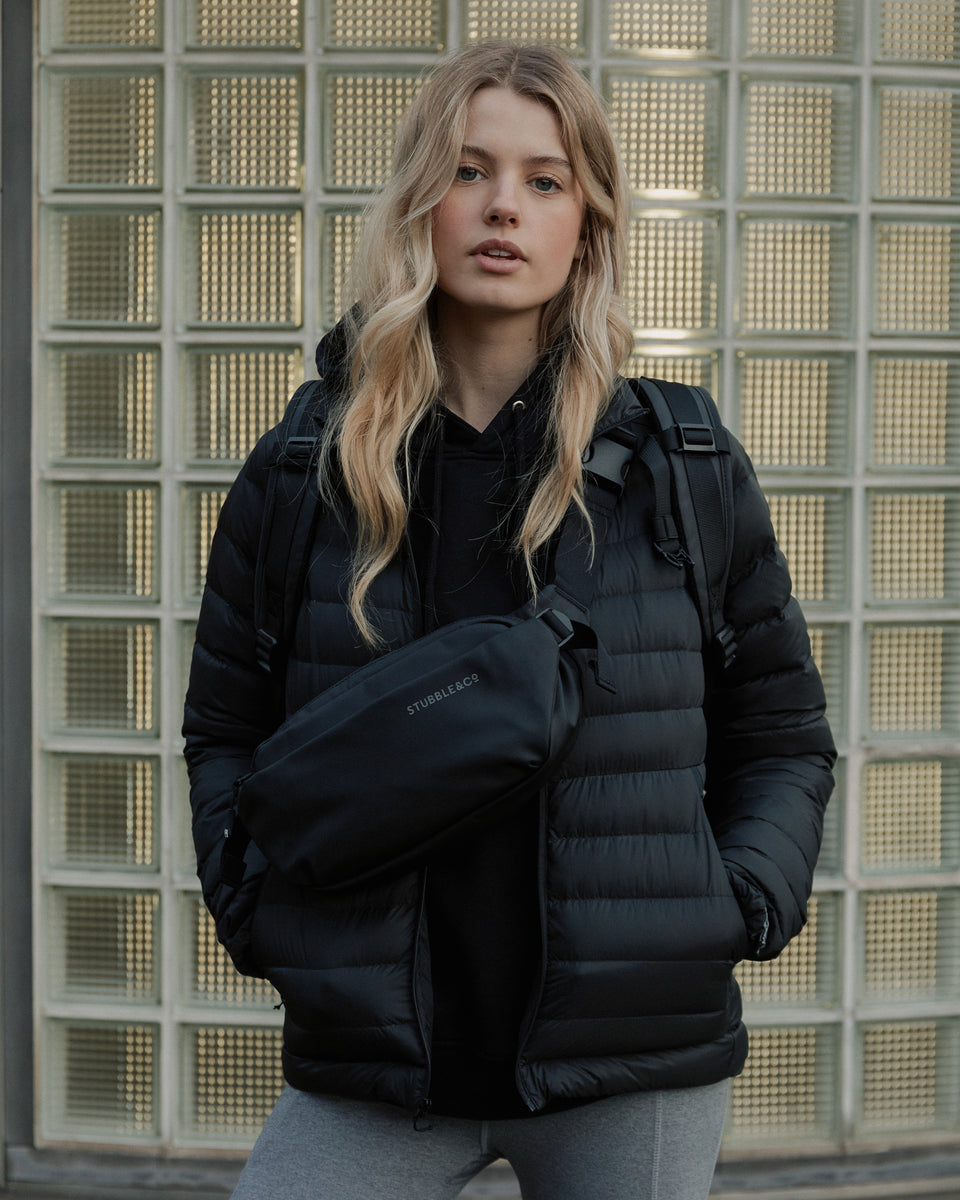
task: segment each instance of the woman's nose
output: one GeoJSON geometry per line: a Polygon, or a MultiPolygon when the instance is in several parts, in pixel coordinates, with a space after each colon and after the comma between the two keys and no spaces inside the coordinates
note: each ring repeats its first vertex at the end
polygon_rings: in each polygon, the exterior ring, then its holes
{"type": "Polygon", "coordinates": [[[505,182],[498,187],[490,200],[485,213],[485,219],[492,224],[515,226],[519,218],[519,208],[514,185],[505,182]]]}

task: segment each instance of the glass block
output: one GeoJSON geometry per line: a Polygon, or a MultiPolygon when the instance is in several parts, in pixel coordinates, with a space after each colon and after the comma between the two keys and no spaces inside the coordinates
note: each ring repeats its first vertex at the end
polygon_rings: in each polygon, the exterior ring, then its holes
{"type": "Polygon", "coordinates": [[[160,366],[159,351],[149,347],[98,347],[94,348],[48,347],[45,352],[46,453],[52,461],[66,463],[85,461],[124,464],[151,464],[159,460],[158,421],[160,366]]]}
{"type": "Polygon", "coordinates": [[[724,26],[724,4],[719,0],[652,0],[639,4],[634,0],[606,0],[603,26],[606,36],[606,48],[609,53],[678,58],[695,58],[718,57],[722,54],[724,26]]]}
{"type": "Polygon", "coordinates": [[[877,87],[875,98],[875,118],[879,132],[877,153],[875,160],[874,194],[877,199],[906,200],[955,201],[960,195],[960,91],[943,87],[882,84],[877,87]]]}
{"type": "Polygon", "coordinates": [[[55,888],[48,891],[45,966],[51,995],[56,998],[75,1001],[92,1000],[151,1003],[159,1001],[160,985],[159,958],[159,894],[152,891],[96,891],[92,889],[55,888]]]}
{"type": "Polygon", "coordinates": [[[618,72],[608,74],[604,86],[611,122],[631,184],[640,195],[661,198],[718,198],[721,186],[723,89],[720,75],[625,74],[618,72]]]}
{"type": "Polygon", "coordinates": [[[159,670],[158,628],[155,622],[64,618],[50,620],[47,625],[47,702],[44,710],[48,732],[92,733],[157,736],[159,716],[157,693],[159,670]]]}
{"type": "Polygon", "coordinates": [[[852,85],[844,83],[747,80],[742,88],[743,140],[741,195],[751,197],[852,200],[854,188],[854,128],[856,91],[852,85]]]}
{"type": "Polygon", "coordinates": [[[859,1026],[857,1039],[858,1099],[855,1127],[860,1135],[903,1134],[911,1132],[955,1132],[960,1126],[960,1027],[956,1019],[870,1022],[859,1026]]]}
{"type": "Polygon", "coordinates": [[[839,625],[809,625],[808,630],[812,657],[817,666],[823,682],[827,701],[827,712],[835,737],[842,738],[847,727],[847,629],[839,625]]]}
{"type": "Polygon", "coordinates": [[[808,921],[801,933],[791,941],[777,959],[766,962],[743,961],[738,965],[736,973],[745,1003],[752,1006],[773,1007],[828,1007],[836,1002],[839,988],[840,896],[827,893],[816,893],[808,901],[808,921]]]}
{"type": "Polygon", "coordinates": [[[744,53],[746,57],[769,58],[807,58],[825,60],[850,60],[854,55],[856,26],[856,0],[805,0],[798,4],[796,0],[744,0],[744,53]]]}
{"type": "Polygon", "coordinates": [[[48,112],[45,128],[47,132],[41,161],[49,187],[63,189],[148,189],[160,187],[162,166],[161,114],[163,105],[160,73],[101,70],[97,72],[45,72],[48,112]]]}
{"type": "Polygon", "coordinates": [[[42,1095],[44,1133],[51,1138],[77,1137],[105,1142],[127,1139],[152,1140],[159,1132],[159,1029],[155,1024],[127,1022],[72,1021],[47,1021],[45,1062],[46,1086],[42,1095]]]}
{"type": "Polygon", "coordinates": [[[637,335],[648,337],[675,336],[684,333],[694,335],[717,335],[722,242],[720,215],[712,213],[668,213],[646,212],[631,220],[628,233],[628,261],[630,268],[625,294],[629,318],[637,335]]]}
{"type": "Polygon", "coordinates": [[[740,233],[740,285],[738,327],[741,334],[780,334],[841,336],[850,331],[852,304],[852,225],[844,220],[742,217],[740,233]]]}
{"type": "Polygon", "coordinates": [[[386,5],[377,0],[329,0],[323,7],[323,47],[335,50],[438,50],[443,42],[443,10],[440,0],[404,0],[386,5]]]}
{"type": "Polygon", "coordinates": [[[867,875],[915,872],[945,872],[960,869],[960,760],[932,758],[867,762],[863,768],[860,805],[860,870],[867,875]]]}
{"type": "Polygon", "coordinates": [[[872,490],[867,492],[870,539],[870,600],[875,603],[891,602],[956,601],[960,594],[960,493],[940,491],[909,492],[872,490]]]}
{"type": "Polygon", "coordinates": [[[795,597],[806,605],[838,603],[846,596],[847,536],[847,493],[839,491],[817,492],[770,491],[766,494],[777,539],[789,565],[795,597]]]}
{"type": "Polygon", "coordinates": [[[325,327],[332,327],[350,305],[346,290],[350,265],[363,221],[363,213],[357,209],[337,210],[329,209],[322,212],[320,218],[321,239],[320,244],[320,307],[321,321],[325,327]]]}
{"type": "Polygon", "coordinates": [[[934,336],[957,336],[960,332],[960,225],[955,223],[877,220],[874,225],[874,296],[873,331],[878,334],[902,334],[934,336]]]}
{"type": "Polygon", "coordinates": [[[48,251],[48,281],[47,315],[53,326],[101,326],[131,328],[156,326],[159,320],[160,210],[133,210],[47,209],[44,245],[48,251]]]}
{"type": "Polygon", "coordinates": [[[867,735],[881,738],[910,736],[919,737],[956,736],[960,730],[958,715],[958,687],[960,683],[957,629],[945,624],[919,624],[915,625],[867,625],[868,710],[867,715],[867,735]]]}
{"type": "Polygon", "coordinates": [[[187,46],[194,49],[291,50],[302,47],[303,0],[189,0],[187,19],[187,46]]]}
{"type": "Polygon", "coordinates": [[[185,991],[184,1000],[191,1004],[239,1006],[274,1009],[279,1003],[280,996],[267,981],[243,975],[237,972],[225,950],[217,940],[214,922],[200,895],[190,893],[182,896],[183,938],[182,944],[189,947],[189,969],[182,976],[185,991]]]}
{"type": "Polygon", "coordinates": [[[50,755],[46,760],[46,822],[42,842],[50,866],[81,869],[97,868],[145,871],[156,871],[159,866],[158,816],[160,775],[158,759],[145,757],[86,755],[50,755]]]}
{"type": "Polygon", "coordinates": [[[258,72],[204,72],[191,72],[186,76],[187,148],[187,183],[191,187],[296,189],[301,186],[303,165],[302,128],[303,81],[300,73],[258,72]]]}
{"type": "Polygon", "coordinates": [[[861,892],[858,898],[858,998],[865,1003],[878,1002],[956,999],[960,986],[960,892],[929,889],[884,892],[861,892]]]}
{"type": "Polygon", "coordinates": [[[96,4],[87,0],[60,0],[59,3],[44,5],[40,15],[48,24],[47,31],[50,47],[55,50],[143,50],[158,49],[162,46],[163,0],[97,0],[96,4]]]}
{"type": "Polygon", "coordinates": [[[323,166],[325,187],[334,190],[373,189],[385,180],[391,160],[397,122],[416,96],[421,82],[415,73],[407,71],[393,73],[369,72],[342,73],[329,71],[324,79],[323,166]]]}
{"type": "Polygon", "coordinates": [[[838,1029],[829,1025],[755,1028],[751,1030],[751,1046],[744,1073],[733,1080],[724,1144],[726,1148],[770,1147],[807,1141],[821,1141],[838,1136],[837,1074],[838,1070],[838,1029]]]}
{"type": "Polygon", "coordinates": [[[852,370],[849,358],[841,355],[774,355],[742,353],[737,358],[737,394],[739,398],[739,435],[755,466],[764,469],[843,470],[849,458],[849,398],[852,392],[852,370]]]}
{"type": "Polygon", "coordinates": [[[251,1144],[273,1107],[283,1086],[280,1058],[281,1031],[273,1028],[218,1025],[184,1029],[182,1035],[182,1104],[183,1134],[187,1139],[204,1137],[251,1144]]]}
{"type": "Polygon", "coordinates": [[[187,238],[184,261],[190,264],[189,277],[188,323],[194,327],[215,325],[296,328],[301,323],[302,212],[290,209],[248,210],[190,210],[186,214],[187,238]]]}
{"type": "Polygon", "coordinates": [[[878,61],[900,63],[927,63],[935,65],[957,64],[960,60],[960,13],[954,0],[880,0],[878,17],[876,21],[877,39],[875,54],[878,61]]]}
{"type": "Polygon", "coordinates": [[[719,384],[720,364],[718,352],[694,353],[684,353],[671,349],[641,344],[637,346],[625,365],[623,372],[625,376],[678,381],[688,385],[705,387],[716,399],[719,384]]]}
{"type": "Polygon", "coordinates": [[[207,561],[220,510],[228,494],[228,487],[205,487],[189,485],[183,488],[181,495],[181,508],[183,595],[185,600],[199,602],[204,586],[207,561]]]}
{"type": "Polygon", "coordinates": [[[186,408],[185,437],[185,458],[192,463],[218,462],[239,463],[245,459],[261,436],[279,422],[290,397],[303,378],[302,353],[298,347],[268,347],[244,349],[220,346],[215,348],[187,348],[184,359],[186,408]]]}
{"type": "Polygon", "coordinates": [[[151,485],[116,484],[50,484],[46,494],[47,534],[47,592],[52,597],[116,600],[140,600],[155,601],[159,600],[158,551],[159,487],[151,485]]]}
{"type": "Polygon", "coordinates": [[[872,425],[870,466],[880,469],[920,469],[942,467],[956,468],[960,463],[960,360],[945,356],[877,354],[871,357],[872,425]]]}

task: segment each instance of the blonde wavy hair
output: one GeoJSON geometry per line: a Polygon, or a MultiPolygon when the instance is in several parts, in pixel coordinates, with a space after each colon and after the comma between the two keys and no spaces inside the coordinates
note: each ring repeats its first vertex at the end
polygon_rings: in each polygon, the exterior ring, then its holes
{"type": "Polygon", "coordinates": [[[480,89],[501,87],[550,107],[559,122],[560,136],[585,199],[583,253],[560,292],[545,306],[540,323],[540,352],[555,346],[556,376],[542,469],[516,534],[514,548],[523,558],[533,592],[538,588],[533,557],[559,526],[572,502],[584,511],[582,457],[633,340],[619,300],[625,256],[629,190],[600,98],[563,51],[548,45],[498,41],[475,44],[447,56],[432,71],[399,125],[391,177],[366,213],[351,272],[355,302],[345,319],[350,386],[327,423],[320,467],[323,495],[332,502],[333,476],[341,476],[358,521],[348,604],[363,637],[372,646],[381,642],[364,605],[371,583],[399,551],[406,530],[413,433],[432,410],[443,384],[442,357],[431,330],[431,303],[438,277],[432,246],[432,214],[454,181],[464,140],[469,100],[480,89]],[[335,454],[339,471],[328,469],[335,454]]]}

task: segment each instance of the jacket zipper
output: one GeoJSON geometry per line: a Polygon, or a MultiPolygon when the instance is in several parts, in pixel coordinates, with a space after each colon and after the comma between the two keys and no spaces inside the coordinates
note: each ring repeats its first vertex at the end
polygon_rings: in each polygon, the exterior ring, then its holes
{"type": "Polygon", "coordinates": [[[419,973],[422,943],[426,918],[426,896],[427,868],[424,867],[421,874],[421,889],[417,920],[415,949],[414,954],[412,988],[414,1009],[426,1061],[426,1082],[423,1095],[417,1098],[414,1116],[414,1129],[419,1132],[433,1128],[428,1124],[419,1123],[428,1117],[432,1104],[430,1093],[432,1077],[431,1045],[427,1033],[421,1006],[419,982],[419,973]]]}
{"type": "Polygon", "coordinates": [[[539,797],[540,816],[538,834],[538,905],[540,936],[539,971],[534,990],[521,1027],[515,1071],[516,1086],[524,1102],[532,1112],[537,1112],[543,1104],[535,1098],[525,1079],[525,1069],[527,1065],[524,1054],[542,1000],[545,983],[546,966],[546,851],[547,809],[547,789],[542,787],[539,797]]]}

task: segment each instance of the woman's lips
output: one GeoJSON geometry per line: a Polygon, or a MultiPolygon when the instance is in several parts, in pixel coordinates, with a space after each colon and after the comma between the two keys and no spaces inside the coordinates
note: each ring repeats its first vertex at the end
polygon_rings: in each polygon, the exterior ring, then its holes
{"type": "Polygon", "coordinates": [[[497,239],[488,239],[477,246],[470,252],[484,270],[494,273],[505,274],[513,273],[520,268],[525,260],[521,250],[515,244],[497,239]]]}

